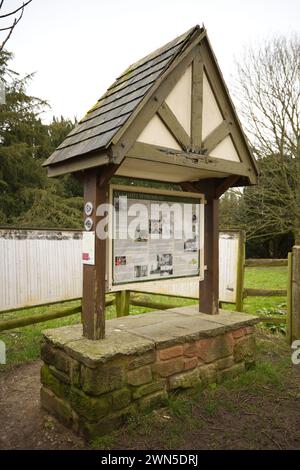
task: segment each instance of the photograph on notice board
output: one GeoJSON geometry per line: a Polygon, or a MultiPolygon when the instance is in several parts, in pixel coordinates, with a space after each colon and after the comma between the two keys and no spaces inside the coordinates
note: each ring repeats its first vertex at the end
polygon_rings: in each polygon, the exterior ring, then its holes
{"type": "Polygon", "coordinates": [[[148,273],[148,265],[143,265],[141,266],[137,265],[135,266],[134,267],[134,277],[136,278],[147,277],[148,273]]]}
{"type": "Polygon", "coordinates": [[[137,229],[135,232],[135,242],[147,242],[149,237],[148,236],[148,232],[145,230],[137,229]]]}
{"type": "Polygon", "coordinates": [[[115,264],[116,268],[118,266],[125,266],[126,264],[126,256],[116,256],[115,259],[115,264]]]}

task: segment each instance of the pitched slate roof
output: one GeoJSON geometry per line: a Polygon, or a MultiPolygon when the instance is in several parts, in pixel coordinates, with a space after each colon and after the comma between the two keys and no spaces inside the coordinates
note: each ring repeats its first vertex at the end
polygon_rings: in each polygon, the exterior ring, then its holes
{"type": "Polygon", "coordinates": [[[201,28],[197,25],[182,35],[132,65],[120,75],[93,107],[92,107],[78,124],[67,136],[51,156],[42,164],[45,166],[55,164],[93,151],[108,147],[112,139],[118,131],[125,123],[138,105],[151,89],[155,82],[161,75],[165,73],[174,59],[180,55],[201,28]]]}

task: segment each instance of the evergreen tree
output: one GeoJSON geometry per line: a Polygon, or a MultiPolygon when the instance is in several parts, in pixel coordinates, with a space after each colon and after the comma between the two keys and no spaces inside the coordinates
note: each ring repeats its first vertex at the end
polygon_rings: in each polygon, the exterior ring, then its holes
{"type": "Polygon", "coordinates": [[[6,103],[0,105],[0,189],[1,193],[0,204],[0,224],[22,226],[65,228],[82,228],[82,186],[72,175],[53,180],[47,177],[46,171],[40,164],[54,151],[74,125],[72,121],[62,117],[58,119],[54,117],[50,124],[44,124],[41,119],[41,115],[48,105],[46,101],[27,95],[26,88],[33,75],[21,77],[15,72],[10,70],[8,66],[12,56],[10,52],[2,51],[0,55],[0,79],[4,82],[6,90],[6,103]]]}

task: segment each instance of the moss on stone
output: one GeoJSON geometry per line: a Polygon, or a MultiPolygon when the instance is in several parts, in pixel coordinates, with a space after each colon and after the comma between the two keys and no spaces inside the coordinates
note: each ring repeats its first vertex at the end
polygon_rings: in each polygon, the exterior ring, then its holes
{"type": "Polygon", "coordinates": [[[81,370],[81,382],[83,390],[88,393],[94,395],[100,395],[107,392],[113,391],[122,387],[124,383],[125,377],[124,369],[119,366],[103,366],[93,369],[83,366],[81,370]]]}
{"type": "Polygon", "coordinates": [[[127,388],[123,388],[112,393],[112,404],[114,409],[118,410],[124,408],[130,404],[131,400],[131,393],[129,389],[127,388]]]}
{"type": "Polygon", "coordinates": [[[200,380],[202,381],[203,385],[203,386],[207,386],[208,384],[215,383],[217,379],[217,377],[216,368],[214,364],[206,364],[208,365],[203,365],[198,369],[199,373],[200,380]]]}
{"type": "Polygon", "coordinates": [[[181,388],[185,389],[193,387],[199,384],[200,382],[199,373],[200,372],[196,369],[190,371],[181,373],[170,377],[169,381],[170,389],[172,390],[176,389],[181,388]]]}
{"type": "Polygon", "coordinates": [[[90,421],[97,421],[101,418],[107,415],[111,407],[112,398],[108,396],[96,397],[92,397],[85,394],[85,393],[72,386],[70,394],[70,402],[72,407],[79,415],[84,417],[90,421]]]}
{"type": "Polygon", "coordinates": [[[42,341],[41,344],[41,357],[42,359],[45,363],[53,365],[55,362],[55,349],[46,341],[42,341]]]}
{"type": "Polygon", "coordinates": [[[43,385],[47,386],[57,397],[64,398],[68,399],[70,390],[70,387],[66,384],[62,382],[56,377],[52,374],[50,367],[48,365],[44,364],[41,369],[41,381],[43,385]]]}
{"type": "Polygon", "coordinates": [[[53,366],[49,366],[50,371],[54,377],[58,379],[61,383],[62,382],[66,384],[70,384],[71,383],[69,375],[65,373],[60,370],[57,369],[53,366]]]}
{"type": "Polygon", "coordinates": [[[80,423],[80,432],[87,440],[91,440],[109,433],[118,428],[123,424],[131,417],[137,415],[137,409],[135,405],[131,404],[131,405],[124,409],[118,412],[111,414],[95,423],[83,422],[80,423]]]}
{"type": "Polygon", "coordinates": [[[147,384],[134,389],[133,394],[133,399],[138,399],[146,395],[165,389],[166,383],[164,380],[160,380],[162,381],[158,381],[147,384]]]}

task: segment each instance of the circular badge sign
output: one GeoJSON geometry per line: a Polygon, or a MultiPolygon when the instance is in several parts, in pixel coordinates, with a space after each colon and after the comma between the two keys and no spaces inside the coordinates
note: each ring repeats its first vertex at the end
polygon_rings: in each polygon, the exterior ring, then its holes
{"type": "Polygon", "coordinates": [[[84,207],[85,214],[88,216],[90,216],[91,215],[93,210],[93,206],[92,202],[87,202],[84,207]]]}
{"type": "Polygon", "coordinates": [[[85,230],[90,231],[92,229],[93,225],[93,220],[89,217],[87,217],[84,222],[84,224],[85,230]]]}

